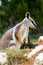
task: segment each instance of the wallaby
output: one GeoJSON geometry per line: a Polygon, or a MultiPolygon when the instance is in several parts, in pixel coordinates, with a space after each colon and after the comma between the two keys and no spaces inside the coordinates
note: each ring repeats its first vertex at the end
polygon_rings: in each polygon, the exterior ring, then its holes
{"type": "Polygon", "coordinates": [[[9,45],[11,43],[12,44],[13,42],[16,46],[17,44],[17,48],[21,48],[20,47],[24,42],[27,43],[28,43],[28,39],[29,27],[35,29],[36,29],[36,25],[37,26],[34,20],[30,17],[30,13],[28,12],[26,12],[25,17],[23,20],[12,28],[10,29],[6,32],[4,34],[1,38],[0,43],[0,47],[5,47],[9,45]]]}
{"type": "Polygon", "coordinates": [[[15,45],[19,44],[19,46],[20,44],[19,49],[21,45],[25,42],[27,44],[28,43],[28,39],[29,27],[35,29],[36,29],[36,25],[37,26],[34,20],[30,17],[30,13],[28,12],[26,12],[25,17],[22,21],[13,28],[14,29],[13,32],[13,38],[15,45]]]}

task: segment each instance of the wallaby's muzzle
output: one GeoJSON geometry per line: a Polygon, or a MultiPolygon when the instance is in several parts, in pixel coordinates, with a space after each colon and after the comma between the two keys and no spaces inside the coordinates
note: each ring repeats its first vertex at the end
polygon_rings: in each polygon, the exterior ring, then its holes
{"type": "Polygon", "coordinates": [[[31,28],[36,29],[37,27],[37,25],[34,20],[30,17],[29,18],[30,22],[31,26],[30,24],[31,28]]]}
{"type": "Polygon", "coordinates": [[[36,29],[37,26],[34,20],[30,17],[30,13],[28,12],[26,12],[25,16],[28,20],[28,26],[31,28],[36,29]]]}

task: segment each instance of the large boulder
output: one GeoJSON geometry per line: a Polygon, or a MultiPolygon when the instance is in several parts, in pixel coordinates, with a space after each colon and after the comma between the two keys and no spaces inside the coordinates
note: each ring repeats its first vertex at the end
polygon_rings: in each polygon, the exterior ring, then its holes
{"type": "Polygon", "coordinates": [[[23,56],[28,56],[26,57],[30,58],[35,55],[35,54],[41,50],[43,50],[43,45],[39,45],[34,48],[36,49],[34,49],[30,52],[29,53],[25,53],[25,55],[23,56]]]}
{"type": "Polygon", "coordinates": [[[35,59],[34,65],[43,65],[43,53],[40,53],[35,59]]]}
{"type": "Polygon", "coordinates": [[[43,36],[40,36],[37,43],[40,44],[42,44],[43,46],[43,36]]]}
{"type": "Polygon", "coordinates": [[[7,59],[7,54],[4,52],[0,52],[0,65],[6,65],[8,60],[7,59]]]}

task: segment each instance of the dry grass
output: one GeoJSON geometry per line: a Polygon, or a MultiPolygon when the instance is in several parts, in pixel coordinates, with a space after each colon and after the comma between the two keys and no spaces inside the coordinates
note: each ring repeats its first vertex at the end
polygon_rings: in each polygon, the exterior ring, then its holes
{"type": "Polygon", "coordinates": [[[8,56],[8,65],[12,65],[14,63],[18,63],[18,61],[21,65],[22,62],[29,61],[29,58],[25,57],[24,58],[24,54],[27,52],[28,53],[33,49],[24,49],[16,50],[12,49],[14,50],[9,50],[9,48],[5,49],[0,50],[0,52],[6,52],[8,56]]]}

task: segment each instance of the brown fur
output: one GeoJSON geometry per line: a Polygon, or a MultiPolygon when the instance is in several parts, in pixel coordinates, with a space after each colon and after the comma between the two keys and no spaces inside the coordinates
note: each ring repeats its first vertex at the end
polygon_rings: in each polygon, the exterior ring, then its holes
{"type": "Polygon", "coordinates": [[[22,38],[24,30],[24,29],[25,28],[21,27],[17,35],[16,35],[18,39],[19,42],[22,43],[23,43],[22,38]]]}
{"type": "Polygon", "coordinates": [[[12,32],[13,28],[10,29],[6,32],[4,34],[1,38],[0,41],[0,47],[3,47],[8,45],[9,44],[9,40],[12,39],[12,32]]]}

